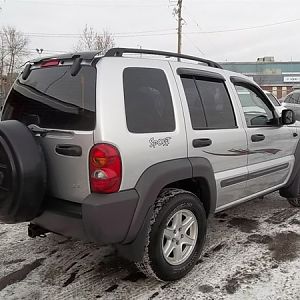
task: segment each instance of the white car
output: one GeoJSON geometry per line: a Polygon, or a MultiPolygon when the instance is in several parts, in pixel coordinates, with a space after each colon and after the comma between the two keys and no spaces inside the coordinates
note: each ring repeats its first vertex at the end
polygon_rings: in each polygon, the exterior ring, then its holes
{"type": "Polygon", "coordinates": [[[286,109],[272,93],[268,91],[264,90],[264,92],[271,101],[273,105],[274,105],[276,110],[279,114],[280,116],[282,112],[282,110],[286,109]]]}

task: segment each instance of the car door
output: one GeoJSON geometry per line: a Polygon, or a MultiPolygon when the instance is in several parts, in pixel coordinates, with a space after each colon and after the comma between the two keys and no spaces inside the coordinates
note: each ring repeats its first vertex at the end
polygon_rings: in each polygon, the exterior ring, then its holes
{"type": "Polygon", "coordinates": [[[278,117],[273,106],[263,92],[255,85],[241,78],[233,78],[234,85],[238,96],[245,119],[244,118],[247,137],[248,147],[247,151],[248,155],[248,168],[249,172],[246,191],[248,195],[252,195],[278,187],[286,182],[294,163],[294,152],[298,139],[295,135],[295,128],[280,125],[278,117]],[[246,94],[250,97],[248,103],[251,103],[251,107],[247,105],[240,95],[246,94]]]}
{"type": "Polygon", "coordinates": [[[247,148],[246,134],[241,122],[239,114],[239,110],[231,100],[231,93],[228,88],[225,76],[213,71],[209,67],[209,72],[205,70],[175,68],[177,83],[182,102],[186,125],[188,145],[188,157],[193,158],[206,158],[212,166],[215,176],[217,188],[217,208],[228,205],[233,202],[244,197],[245,193],[247,174],[247,156],[243,149],[247,148]]]}

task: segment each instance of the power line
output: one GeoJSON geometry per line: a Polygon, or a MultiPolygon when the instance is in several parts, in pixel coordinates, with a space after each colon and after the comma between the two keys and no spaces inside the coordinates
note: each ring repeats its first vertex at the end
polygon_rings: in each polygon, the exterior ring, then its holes
{"type": "MultiPolygon", "coordinates": [[[[184,34],[211,34],[222,33],[252,30],[281,25],[290,23],[299,22],[300,18],[298,19],[289,20],[278,22],[265,24],[261,25],[245,27],[220,30],[208,31],[188,31],[184,34]]],[[[152,30],[144,31],[128,32],[124,32],[110,33],[115,37],[123,38],[128,37],[140,37],[155,36],[159,36],[176,35],[176,29],[166,29],[162,30],[152,30]]],[[[77,38],[81,36],[81,34],[75,33],[22,33],[26,36],[31,37],[42,37],[48,38],[52,37],[59,38],[66,38],[68,37],[77,38]]]]}
{"type": "MultiPolygon", "coordinates": [[[[146,36],[166,35],[175,34],[176,34],[176,28],[171,28],[173,29],[153,30],[142,31],[130,32],[120,32],[113,33],[111,34],[115,37],[125,37],[146,36]],[[170,32],[173,31],[175,32],[170,32]]],[[[76,33],[23,33],[24,36],[30,37],[51,38],[49,37],[62,38],[79,38],[83,35],[82,34],[76,33]]],[[[0,32],[0,36],[4,34],[0,32]]],[[[98,36],[102,36],[101,32],[98,36]]]]}
{"type": "MultiPolygon", "coordinates": [[[[62,54],[70,52],[71,51],[55,50],[51,50],[43,49],[43,53],[54,54],[62,53],[62,54]]],[[[38,50],[31,48],[24,48],[24,49],[20,51],[20,53],[24,54],[31,53],[35,53],[36,55],[37,51],[38,50]]],[[[11,49],[4,47],[5,48],[0,48],[2,50],[6,51],[10,51],[11,49]]]]}
{"type": "Polygon", "coordinates": [[[251,30],[269,27],[286,24],[288,23],[292,23],[300,21],[300,18],[297,19],[289,20],[278,22],[270,23],[261,25],[253,26],[238,28],[229,29],[212,31],[202,31],[186,32],[189,34],[209,34],[222,33],[233,32],[242,31],[251,30]]]}
{"type": "Polygon", "coordinates": [[[113,1],[104,1],[100,3],[97,1],[45,1],[23,0],[15,0],[15,1],[23,3],[35,3],[41,5],[62,6],[72,6],[93,7],[113,7],[118,6],[118,8],[123,6],[124,7],[150,7],[167,6],[166,4],[159,2],[150,4],[146,3],[135,2],[113,1]]]}
{"type": "Polygon", "coordinates": [[[202,55],[206,56],[206,55],[196,44],[189,36],[184,33],[183,34],[190,42],[201,54],[202,55]]]}

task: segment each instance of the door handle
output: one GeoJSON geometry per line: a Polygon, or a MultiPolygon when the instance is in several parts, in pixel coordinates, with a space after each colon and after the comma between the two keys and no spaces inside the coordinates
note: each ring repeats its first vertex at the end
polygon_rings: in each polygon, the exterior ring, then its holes
{"type": "Polygon", "coordinates": [[[63,144],[61,145],[57,145],[55,149],[56,153],[63,155],[70,156],[81,156],[82,154],[82,148],[79,146],[77,145],[63,144]]]}
{"type": "Polygon", "coordinates": [[[198,148],[203,147],[210,146],[212,143],[211,139],[207,138],[202,138],[200,139],[194,139],[192,142],[192,144],[194,148],[198,148]]]}
{"type": "Polygon", "coordinates": [[[251,136],[251,140],[252,142],[256,142],[263,141],[265,138],[266,137],[262,134],[256,134],[251,136]]]}

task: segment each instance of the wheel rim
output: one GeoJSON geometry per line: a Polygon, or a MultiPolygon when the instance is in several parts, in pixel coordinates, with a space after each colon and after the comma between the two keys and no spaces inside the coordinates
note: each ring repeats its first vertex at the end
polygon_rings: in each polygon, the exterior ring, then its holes
{"type": "Polygon", "coordinates": [[[174,265],[178,265],[183,263],[189,258],[195,247],[198,235],[198,223],[196,218],[194,214],[189,210],[184,209],[178,211],[169,219],[165,228],[163,232],[162,239],[162,249],[163,255],[165,259],[169,264],[174,265]]]}

